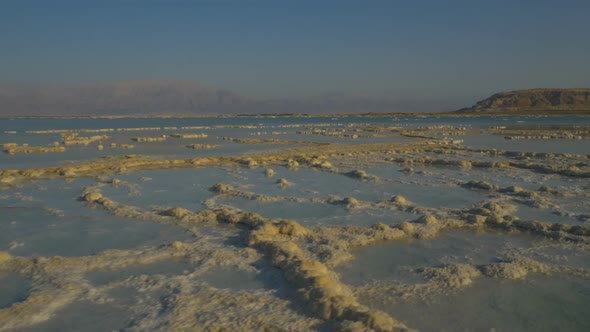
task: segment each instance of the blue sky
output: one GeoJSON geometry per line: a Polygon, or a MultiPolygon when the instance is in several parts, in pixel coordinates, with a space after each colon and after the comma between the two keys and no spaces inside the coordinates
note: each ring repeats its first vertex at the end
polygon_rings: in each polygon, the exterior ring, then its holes
{"type": "Polygon", "coordinates": [[[539,87],[590,87],[590,1],[360,1],[295,1],[219,0],[215,1],[145,0],[58,1],[5,0],[0,3],[0,83],[48,83],[71,84],[125,80],[160,79],[194,80],[229,89],[249,97],[270,98],[298,97],[333,92],[383,94],[413,98],[464,100],[467,105],[498,90],[539,87]]]}

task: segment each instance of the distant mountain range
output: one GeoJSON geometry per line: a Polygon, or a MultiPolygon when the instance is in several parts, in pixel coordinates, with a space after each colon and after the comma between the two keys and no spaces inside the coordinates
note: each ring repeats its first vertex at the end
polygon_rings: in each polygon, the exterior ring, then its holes
{"type": "Polygon", "coordinates": [[[200,83],[173,81],[130,81],[124,82],[93,84],[74,86],[38,86],[16,85],[0,85],[0,115],[100,115],[139,115],[172,114],[213,113],[237,111],[250,101],[245,98],[226,90],[207,86],[200,83]]]}
{"type": "Polygon", "coordinates": [[[458,110],[459,113],[554,113],[566,113],[570,114],[581,113],[590,114],[590,88],[578,88],[576,89],[538,89],[520,90],[496,93],[490,97],[480,101],[471,107],[458,110]]]}
{"type": "Polygon", "coordinates": [[[0,116],[106,116],[111,115],[126,116],[181,115],[197,115],[220,114],[224,115],[241,114],[295,113],[297,114],[393,112],[418,112],[439,110],[441,106],[435,102],[426,100],[416,100],[408,97],[402,98],[394,98],[387,96],[352,94],[326,94],[302,98],[280,99],[255,99],[244,97],[230,91],[194,82],[161,80],[159,81],[134,81],[67,86],[15,85],[0,85],[0,116]]]}
{"type": "MultiPolygon", "coordinates": [[[[403,96],[346,94],[327,94],[304,98],[278,99],[254,99],[241,96],[228,90],[188,81],[161,81],[135,81],[89,84],[73,86],[0,84],[0,116],[110,116],[198,115],[273,114],[281,113],[308,114],[380,113],[404,113],[441,112],[449,109],[449,104],[458,104],[452,99],[444,102],[415,97],[403,96]]],[[[534,89],[499,93],[479,102],[472,107],[459,110],[458,113],[541,112],[590,112],[590,89],[534,89]]]]}
{"type": "Polygon", "coordinates": [[[453,108],[448,106],[458,104],[456,100],[432,100],[405,95],[393,96],[386,94],[356,94],[338,93],[322,94],[303,98],[259,99],[248,98],[227,90],[189,81],[175,81],[159,80],[157,81],[132,81],[81,85],[73,86],[0,84],[0,116],[114,116],[198,115],[273,114],[281,113],[302,114],[371,113],[395,113],[430,112],[453,108]]]}

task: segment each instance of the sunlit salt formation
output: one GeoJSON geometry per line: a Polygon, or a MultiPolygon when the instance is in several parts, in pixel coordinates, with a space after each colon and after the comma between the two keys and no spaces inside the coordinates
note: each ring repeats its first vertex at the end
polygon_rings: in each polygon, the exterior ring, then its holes
{"type": "Polygon", "coordinates": [[[191,145],[186,145],[186,147],[191,149],[198,150],[204,150],[213,149],[217,147],[217,145],[213,144],[189,144],[191,145]]]}
{"type": "MultiPolygon", "coordinates": [[[[25,256],[28,242],[13,236],[1,241],[0,272],[15,274],[34,283],[29,296],[0,310],[0,326],[8,330],[28,327],[49,328],[52,316],[65,317],[77,306],[90,314],[102,304],[129,309],[128,317],[104,328],[138,330],[165,329],[170,330],[227,329],[391,331],[415,327],[427,330],[448,326],[461,330],[471,325],[465,319],[480,316],[483,330],[494,328],[494,310],[477,311],[478,305],[455,307],[448,304],[433,310],[428,304],[446,297],[465,294],[466,304],[491,282],[497,294],[518,282],[527,283],[544,276],[561,287],[573,279],[586,283],[590,279],[587,258],[590,230],[583,221],[588,209],[584,187],[590,168],[587,156],[469,149],[440,138],[423,138],[438,131],[456,134],[463,129],[434,127],[414,134],[424,137],[405,143],[337,144],[301,144],[294,148],[239,155],[183,158],[131,156],[113,156],[34,169],[0,170],[0,202],[16,202],[31,189],[26,183],[43,179],[86,179],[84,184],[66,183],[74,187],[71,199],[79,197],[78,207],[102,215],[100,223],[132,232],[117,234],[127,238],[156,224],[179,232],[186,238],[157,237],[161,242],[119,240],[81,253],[66,247],[61,255],[77,255],[81,257],[52,257],[49,252],[38,252],[38,257],[25,256]],[[384,245],[399,245],[386,255],[393,257],[417,252],[413,246],[432,246],[433,254],[405,261],[414,268],[410,273],[384,274],[383,280],[349,283],[347,277],[333,271],[359,258],[369,263],[376,254],[362,258],[359,251],[384,245]],[[249,288],[228,287],[207,280],[219,270],[249,272],[248,279],[270,270],[277,272],[273,283],[253,283],[249,288]],[[326,213],[335,223],[309,222],[302,214],[289,221],[292,212],[326,213]],[[126,288],[143,296],[136,302],[113,296],[126,288]],[[470,243],[470,235],[447,236],[456,229],[473,231],[481,237],[470,243]],[[524,235],[541,242],[530,247],[513,240],[524,235]],[[188,263],[189,268],[164,265],[180,258],[188,263]],[[424,314],[444,323],[434,327],[424,322],[424,314]],[[446,308],[457,308],[450,313],[458,323],[443,320],[446,308]],[[546,212],[527,219],[523,208],[546,212]],[[297,184],[280,190],[276,180],[290,182],[297,184]],[[542,218],[552,212],[561,213],[557,221],[542,218]],[[503,248],[487,256],[487,248],[503,248]],[[121,220],[134,220],[128,228],[121,220]],[[139,173],[152,181],[142,182],[139,173]],[[495,234],[492,240],[484,240],[488,234],[495,234]],[[121,247],[118,242],[136,245],[121,247]],[[414,171],[398,172],[405,167],[414,171]]],[[[253,126],[261,136],[258,144],[278,144],[259,126],[253,126]]],[[[357,133],[365,138],[365,133],[354,125],[325,132],[357,133]]],[[[579,326],[556,314],[551,321],[562,320],[562,329],[579,326]]],[[[352,268],[353,275],[371,274],[369,268],[352,268]]],[[[500,328],[511,330],[523,327],[514,321],[500,328]]],[[[388,123],[370,130],[394,131],[388,123]]],[[[523,299],[536,296],[533,292],[519,296],[523,299]]],[[[91,219],[80,218],[82,224],[92,224],[91,219]]],[[[59,216],[53,229],[61,230],[59,216]]],[[[583,308],[584,297],[574,297],[583,308]]],[[[574,312],[569,303],[562,306],[574,312]]],[[[44,202],[59,205],[58,200],[44,202]]],[[[17,217],[17,226],[25,219],[17,217]]]]}
{"type": "Polygon", "coordinates": [[[566,125],[562,126],[553,126],[553,128],[544,126],[512,126],[509,128],[498,126],[489,128],[489,132],[504,137],[504,139],[515,140],[523,139],[526,140],[534,140],[538,139],[545,140],[581,140],[590,138],[590,131],[588,126],[580,125],[566,125]]]}
{"type": "Polygon", "coordinates": [[[117,131],[127,132],[146,131],[157,131],[161,130],[161,127],[131,127],[127,128],[117,128],[117,131]]]}
{"type": "Polygon", "coordinates": [[[11,255],[7,252],[3,251],[0,251],[0,263],[4,263],[10,260],[11,259],[11,255]]]}
{"type": "Polygon", "coordinates": [[[183,208],[177,207],[173,208],[160,212],[163,216],[167,216],[175,218],[181,218],[189,215],[193,213],[188,210],[183,208]]]}
{"type": "Polygon", "coordinates": [[[303,161],[313,167],[321,169],[332,169],[333,167],[332,163],[326,160],[323,160],[319,158],[310,158],[303,161]]]}
{"type": "Polygon", "coordinates": [[[241,158],[236,158],[234,162],[238,163],[237,164],[250,169],[255,169],[260,166],[264,162],[261,160],[260,162],[254,158],[250,157],[239,157],[241,158]]]}
{"type": "Polygon", "coordinates": [[[97,191],[92,191],[94,192],[89,192],[81,196],[81,200],[88,202],[92,202],[97,201],[103,197],[101,193],[97,191]]]}
{"type": "Polygon", "coordinates": [[[358,208],[359,207],[367,205],[353,197],[340,198],[336,196],[331,196],[333,197],[329,197],[326,201],[327,204],[338,205],[342,205],[350,209],[358,208]]]}
{"type": "Polygon", "coordinates": [[[167,135],[160,135],[162,136],[148,137],[135,137],[131,138],[132,141],[137,142],[159,142],[166,141],[167,139],[167,135]]]}
{"type": "Polygon", "coordinates": [[[280,267],[285,273],[286,278],[297,287],[301,287],[299,292],[301,299],[308,303],[312,312],[324,319],[338,319],[342,321],[343,326],[367,327],[379,331],[390,331],[396,328],[405,328],[402,324],[396,322],[389,316],[377,311],[372,311],[356,302],[349,289],[338,281],[337,277],[318,261],[306,259],[304,253],[294,243],[284,242],[277,242],[275,238],[278,234],[283,234],[298,237],[306,235],[306,230],[294,222],[282,222],[277,226],[269,226],[268,222],[252,232],[249,244],[260,246],[273,256],[273,264],[280,267]]]}
{"type": "Polygon", "coordinates": [[[170,247],[163,247],[158,250],[148,249],[136,251],[106,251],[95,256],[68,258],[58,256],[34,258],[16,257],[4,261],[1,269],[11,271],[15,273],[27,275],[33,274],[33,281],[37,283],[28,297],[24,300],[0,311],[0,320],[4,323],[0,326],[1,330],[12,330],[28,326],[46,321],[58,310],[78,299],[90,300],[97,302],[106,301],[100,291],[88,284],[80,275],[90,271],[107,267],[114,268],[120,268],[132,264],[146,264],[170,257],[178,257],[179,251],[170,247]]]}
{"type": "Polygon", "coordinates": [[[286,163],[287,168],[291,169],[292,170],[297,170],[300,166],[300,165],[297,161],[292,159],[288,159],[286,163]]]}
{"type": "Polygon", "coordinates": [[[246,138],[224,137],[222,137],[223,142],[224,141],[229,141],[237,143],[246,144],[302,144],[306,142],[292,141],[287,141],[276,139],[268,139],[246,138]]]}
{"type": "Polygon", "coordinates": [[[101,141],[108,139],[110,137],[105,135],[89,136],[86,137],[78,136],[78,133],[69,133],[65,134],[62,134],[61,138],[64,145],[82,145],[86,146],[94,142],[101,141]]]}
{"type": "MultiPolygon", "coordinates": [[[[177,259],[169,259],[159,260],[153,263],[143,264],[133,264],[117,269],[103,269],[93,270],[85,276],[91,284],[98,287],[116,284],[125,284],[127,280],[142,276],[149,276],[157,278],[153,276],[183,276],[194,271],[194,266],[192,266],[188,260],[176,258],[177,259]]],[[[174,242],[175,246],[182,248],[181,242],[174,242]]]]}
{"type": "Polygon", "coordinates": [[[57,145],[57,146],[54,145],[49,147],[35,146],[30,146],[27,144],[20,145],[14,144],[2,144],[3,152],[12,155],[19,154],[42,153],[61,153],[66,151],[65,147],[57,145]]]}
{"type": "Polygon", "coordinates": [[[292,183],[287,180],[283,178],[281,178],[277,180],[276,183],[279,188],[284,189],[292,185],[292,183]]]}
{"type": "Polygon", "coordinates": [[[183,139],[205,138],[209,137],[208,136],[207,134],[201,133],[200,134],[194,133],[175,133],[170,135],[171,137],[183,139]]]}
{"type": "Polygon", "coordinates": [[[391,198],[391,202],[401,205],[405,205],[409,204],[408,200],[404,197],[400,195],[396,195],[391,198]]]}
{"type": "MultiPolygon", "coordinates": [[[[302,293],[302,299],[310,304],[314,310],[314,314],[326,319],[333,319],[338,318],[344,325],[361,324],[379,331],[391,331],[395,326],[404,327],[386,315],[378,312],[373,312],[358,304],[351,295],[349,290],[345,289],[343,285],[339,285],[335,276],[331,276],[327,269],[319,262],[310,261],[311,266],[307,267],[296,262],[291,259],[301,260],[305,255],[294,243],[284,242],[285,237],[299,237],[306,236],[307,230],[293,221],[274,221],[265,219],[255,214],[239,213],[223,210],[215,212],[201,213],[194,214],[184,209],[174,208],[161,212],[162,217],[179,218],[183,223],[199,220],[207,221],[214,220],[231,224],[238,223],[253,229],[248,241],[248,245],[259,247],[274,257],[272,265],[278,265],[285,273],[288,279],[298,287],[311,288],[302,293]]],[[[115,207],[117,204],[101,197],[97,202],[117,215],[123,209],[115,207]]],[[[148,213],[137,211],[136,214],[152,219],[166,221],[148,213]]],[[[222,191],[231,189],[219,184],[214,190],[222,191]]]]}
{"type": "Polygon", "coordinates": [[[365,181],[379,181],[379,178],[373,175],[369,175],[366,171],[358,169],[359,170],[354,170],[345,174],[346,175],[353,178],[365,181]]]}
{"type": "Polygon", "coordinates": [[[267,168],[264,172],[265,176],[268,178],[269,178],[273,177],[275,173],[273,169],[269,168],[267,168]]]}

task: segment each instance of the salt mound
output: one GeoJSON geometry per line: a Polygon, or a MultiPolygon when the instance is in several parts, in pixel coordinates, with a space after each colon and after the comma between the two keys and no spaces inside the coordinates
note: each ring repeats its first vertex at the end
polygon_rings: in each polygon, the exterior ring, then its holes
{"type": "Polygon", "coordinates": [[[176,218],[181,218],[187,215],[193,214],[192,213],[192,212],[186,209],[179,207],[175,207],[161,212],[161,215],[166,216],[168,216],[176,218]]]}
{"type": "Polygon", "coordinates": [[[345,174],[348,176],[354,178],[361,179],[365,178],[369,176],[367,172],[363,170],[359,169],[358,170],[354,170],[345,174]]]}
{"type": "Polygon", "coordinates": [[[273,169],[267,168],[269,169],[266,169],[264,173],[266,177],[271,178],[269,177],[273,177],[275,173],[273,169]]]}
{"type": "Polygon", "coordinates": [[[0,251],[0,263],[4,263],[11,259],[11,255],[8,252],[4,251],[0,251]]]}
{"type": "Polygon", "coordinates": [[[406,198],[400,195],[395,195],[397,196],[393,196],[390,201],[394,203],[400,204],[401,205],[405,205],[409,203],[406,198]]]}
{"type": "Polygon", "coordinates": [[[220,193],[224,193],[234,191],[234,189],[232,186],[221,183],[217,183],[217,184],[210,188],[211,191],[220,193]]]}
{"type": "Polygon", "coordinates": [[[82,201],[91,202],[97,201],[103,197],[103,195],[99,192],[93,191],[95,192],[90,192],[83,195],[81,198],[82,201]]]}
{"type": "Polygon", "coordinates": [[[470,188],[484,190],[496,190],[499,188],[498,187],[485,180],[479,181],[473,181],[473,180],[463,184],[462,186],[466,188],[470,188]]]}
{"type": "Polygon", "coordinates": [[[276,184],[282,189],[283,189],[293,184],[289,182],[289,181],[283,178],[276,180],[276,184]]]}

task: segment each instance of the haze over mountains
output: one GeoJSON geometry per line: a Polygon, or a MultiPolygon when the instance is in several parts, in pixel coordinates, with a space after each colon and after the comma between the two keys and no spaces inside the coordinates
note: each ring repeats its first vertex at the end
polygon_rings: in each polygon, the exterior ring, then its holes
{"type": "Polygon", "coordinates": [[[75,86],[54,86],[8,85],[0,86],[0,115],[132,115],[222,113],[238,110],[248,103],[247,99],[224,89],[215,88],[194,82],[164,81],[131,81],[123,82],[90,84],[75,86]]]}
{"type": "MultiPolygon", "coordinates": [[[[439,101],[416,97],[400,96],[349,94],[326,94],[302,98],[280,99],[252,99],[225,89],[213,87],[198,82],[161,80],[159,81],[133,81],[89,84],[73,86],[35,85],[0,85],[0,116],[101,116],[116,115],[123,116],[245,114],[291,113],[314,114],[361,113],[412,113],[453,111],[449,106],[458,102],[450,100],[446,104],[439,101]]],[[[463,113],[516,112],[541,110],[546,111],[559,111],[582,112],[590,110],[590,89],[534,89],[499,93],[479,102],[472,107],[458,110],[463,113]]]]}
{"type": "Polygon", "coordinates": [[[336,93],[297,98],[254,99],[243,96],[228,90],[190,81],[174,81],[158,80],[156,81],[135,81],[89,84],[74,86],[32,85],[0,85],[0,116],[94,116],[117,115],[186,115],[231,114],[296,113],[318,114],[323,113],[412,112],[437,111],[441,108],[440,102],[409,97],[395,97],[383,95],[371,95],[336,93]]]}

